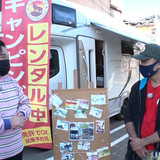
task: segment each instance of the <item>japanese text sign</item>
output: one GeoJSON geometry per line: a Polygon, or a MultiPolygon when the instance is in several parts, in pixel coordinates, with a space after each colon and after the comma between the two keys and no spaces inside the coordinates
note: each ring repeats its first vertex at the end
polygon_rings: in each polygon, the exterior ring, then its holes
{"type": "Polygon", "coordinates": [[[51,17],[51,0],[2,0],[2,31],[1,35],[2,41],[4,41],[8,50],[10,57],[10,64],[11,68],[9,72],[9,75],[16,79],[20,85],[23,89],[25,94],[29,97],[32,109],[31,114],[23,130],[22,134],[24,145],[27,146],[52,149],[52,143],[50,131],[49,110],[49,67],[50,45],[50,39],[51,17]]]}

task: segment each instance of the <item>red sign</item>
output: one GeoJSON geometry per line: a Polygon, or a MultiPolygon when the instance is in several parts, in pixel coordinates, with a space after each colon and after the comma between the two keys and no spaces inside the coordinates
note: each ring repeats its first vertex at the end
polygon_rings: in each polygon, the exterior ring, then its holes
{"type": "Polygon", "coordinates": [[[10,75],[15,78],[22,87],[25,93],[29,97],[32,109],[31,114],[22,134],[24,145],[27,146],[52,149],[52,143],[50,131],[49,105],[49,67],[50,45],[50,38],[51,16],[51,0],[2,0],[2,39],[5,43],[10,55],[10,60],[11,68],[9,74],[10,75]]]}

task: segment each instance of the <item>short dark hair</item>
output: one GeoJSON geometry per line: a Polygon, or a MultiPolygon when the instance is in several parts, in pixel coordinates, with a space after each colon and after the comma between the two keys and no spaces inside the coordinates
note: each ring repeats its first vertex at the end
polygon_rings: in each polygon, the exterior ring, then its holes
{"type": "Polygon", "coordinates": [[[1,40],[0,41],[0,52],[2,52],[2,47],[1,49],[2,45],[4,47],[6,47],[4,42],[1,40]]]}

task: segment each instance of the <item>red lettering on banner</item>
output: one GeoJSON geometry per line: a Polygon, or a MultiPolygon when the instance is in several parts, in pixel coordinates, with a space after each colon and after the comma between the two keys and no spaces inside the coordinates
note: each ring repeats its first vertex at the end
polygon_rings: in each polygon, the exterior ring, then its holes
{"type": "MultiPolygon", "coordinates": [[[[37,59],[31,60],[31,63],[35,63],[43,59],[44,55],[45,57],[46,51],[44,49],[42,53],[37,59]]],[[[35,54],[38,53],[36,51],[32,50],[29,51],[35,54]]]]}
{"type": "Polygon", "coordinates": [[[32,137],[34,138],[25,139],[26,143],[29,143],[27,144],[32,143],[36,142],[36,138],[32,137]]]}
{"type": "Polygon", "coordinates": [[[36,141],[36,139],[34,137],[30,139],[32,143],[36,141]]]}
{"type": "Polygon", "coordinates": [[[45,141],[49,141],[49,139],[46,135],[45,137],[36,137],[36,141],[39,142],[39,141],[44,142],[45,141]]]}
{"type": "Polygon", "coordinates": [[[33,100],[34,100],[36,95],[34,94],[36,94],[36,90],[34,89],[32,89],[32,95],[30,99],[31,102],[33,102],[33,100]]]}
{"type": "Polygon", "coordinates": [[[45,118],[46,117],[45,112],[46,111],[40,111],[40,109],[38,107],[37,110],[32,110],[31,112],[31,116],[37,118],[37,121],[40,121],[41,118],[45,118]]]}
{"type": "Polygon", "coordinates": [[[34,131],[29,131],[27,132],[23,132],[22,135],[23,138],[30,137],[34,136],[34,131]]]}
{"type": "Polygon", "coordinates": [[[43,31],[36,37],[33,36],[33,32],[34,34],[33,30],[33,26],[31,26],[31,41],[33,41],[37,40],[41,38],[45,35],[46,31],[45,30],[41,30],[43,31]]]}
{"type": "Polygon", "coordinates": [[[26,143],[40,142],[49,142],[49,139],[46,135],[45,137],[37,137],[33,138],[25,139],[26,143]]]}
{"type": "Polygon", "coordinates": [[[42,68],[38,69],[34,69],[31,73],[32,75],[36,75],[38,77],[36,79],[32,79],[32,82],[34,82],[38,81],[44,77],[46,70],[45,68],[42,68]]]}
{"type": "Polygon", "coordinates": [[[46,97],[44,94],[42,98],[40,97],[41,93],[41,91],[42,90],[38,89],[38,94],[37,92],[38,96],[38,99],[37,97],[38,101],[39,102],[43,102],[46,97]]]}
{"type": "Polygon", "coordinates": [[[38,128],[34,131],[29,130],[22,133],[22,137],[25,139],[25,143],[28,144],[36,144],[37,142],[44,143],[49,143],[50,141],[49,136],[50,134],[48,129],[41,129],[39,128],[38,130],[38,128]]]}
{"type": "Polygon", "coordinates": [[[44,135],[42,136],[46,135],[49,135],[48,130],[40,130],[34,131],[28,130],[30,131],[24,132],[22,133],[22,137],[25,138],[32,137],[41,136],[44,135]]]}
{"type": "Polygon", "coordinates": [[[40,131],[36,131],[37,135],[49,135],[48,131],[46,130],[38,130],[40,131]]]}
{"type": "Polygon", "coordinates": [[[35,95],[36,93],[36,89],[33,88],[32,91],[32,95],[30,99],[31,102],[33,102],[35,98],[36,97],[37,97],[37,101],[40,102],[44,101],[44,100],[46,97],[44,94],[41,99],[41,89],[37,89],[37,96],[35,95]]]}
{"type": "Polygon", "coordinates": [[[32,142],[31,139],[32,138],[28,139],[25,139],[26,143],[29,144],[32,142]]]}

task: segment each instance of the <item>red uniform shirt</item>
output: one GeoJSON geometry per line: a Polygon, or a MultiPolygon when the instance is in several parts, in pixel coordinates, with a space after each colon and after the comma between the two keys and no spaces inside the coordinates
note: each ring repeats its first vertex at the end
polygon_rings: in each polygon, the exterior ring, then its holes
{"type": "MultiPolygon", "coordinates": [[[[148,80],[147,89],[146,103],[144,115],[141,129],[141,137],[144,138],[151,135],[155,132],[156,119],[157,115],[157,110],[158,102],[160,98],[160,86],[159,86],[155,88],[152,85],[150,81],[151,80],[148,80]],[[153,98],[149,98],[148,95],[149,94],[151,95],[152,92],[153,98]]],[[[147,148],[149,150],[153,150],[155,149],[154,144],[150,144],[152,145],[148,145],[147,148]]]]}

